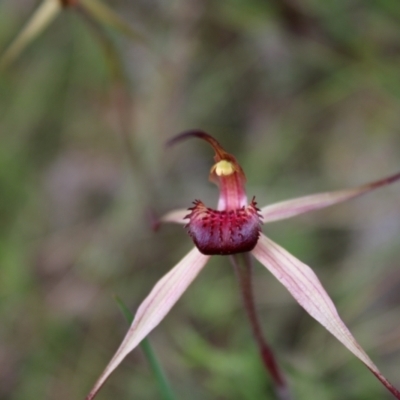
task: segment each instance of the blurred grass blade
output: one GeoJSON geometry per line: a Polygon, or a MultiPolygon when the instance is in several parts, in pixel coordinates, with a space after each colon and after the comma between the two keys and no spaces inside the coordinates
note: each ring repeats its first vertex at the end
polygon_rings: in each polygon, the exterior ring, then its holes
{"type": "Polygon", "coordinates": [[[57,0],[44,0],[39,6],[25,26],[1,57],[0,60],[0,70],[4,69],[9,66],[36,37],[54,20],[62,8],[61,3],[57,0]]]}
{"type": "MultiPolygon", "coordinates": [[[[164,400],[176,400],[176,398],[172,391],[171,387],[161,366],[157,358],[155,353],[150,344],[149,340],[145,337],[140,344],[140,346],[146,357],[150,365],[156,379],[158,383],[160,391],[164,400]]],[[[118,296],[115,296],[115,299],[122,313],[129,324],[133,323],[134,316],[127,307],[118,296]]]]}
{"type": "Polygon", "coordinates": [[[138,41],[142,43],[147,43],[143,35],[135,30],[122,18],[106,5],[99,0],[81,0],[80,5],[94,18],[100,22],[104,25],[108,26],[122,33],[127,36],[134,41],[138,41]]]}

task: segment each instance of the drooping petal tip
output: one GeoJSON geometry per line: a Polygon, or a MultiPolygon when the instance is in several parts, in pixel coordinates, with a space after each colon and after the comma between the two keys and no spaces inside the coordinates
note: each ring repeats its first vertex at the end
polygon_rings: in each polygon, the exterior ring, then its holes
{"type": "Polygon", "coordinates": [[[150,209],[149,208],[147,215],[148,213],[148,220],[151,228],[153,232],[157,232],[159,229],[161,225],[161,221],[160,218],[158,218],[154,210],[150,209]]]}

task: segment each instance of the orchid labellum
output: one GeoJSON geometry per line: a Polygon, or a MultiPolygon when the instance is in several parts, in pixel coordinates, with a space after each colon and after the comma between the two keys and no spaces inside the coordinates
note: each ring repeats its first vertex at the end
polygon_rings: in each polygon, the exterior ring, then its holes
{"type": "MultiPolygon", "coordinates": [[[[291,217],[351,199],[380,187],[390,184],[400,179],[400,173],[360,187],[339,191],[322,193],[276,203],[259,209],[254,198],[248,203],[245,188],[245,175],[234,156],[226,152],[214,138],[202,131],[190,131],[174,137],[169,143],[173,144],[184,139],[195,137],[205,140],[212,146],[215,152],[215,162],[210,171],[210,179],[219,185],[220,193],[217,209],[209,208],[197,199],[189,210],[178,210],[170,212],[161,218],[160,222],[170,222],[184,224],[195,246],[180,262],[161,278],[139,307],[133,322],[122,343],[86,399],[92,400],[108,377],[122,361],[162,320],[186,290],[206,264],[211,255],[229,255],[235,265],[240,253],[251,254],[282,283],[298,303],[315,319],[366,365],[379,380],[396,398],[400,400],[400,392],[384,377],[359,344],[341,319],[332,301],[314,272],[306,265],[264,235],[261,231],[262,224],[291,217]]],[[[267,354],[270,371],[281,393],[285,392],[285,384],[271,354],[267,354]]],[[[261,335],[255,323],[255,337],[261,335]]],[[[290,398],[282,394],[281,398],[290,398]]]]}

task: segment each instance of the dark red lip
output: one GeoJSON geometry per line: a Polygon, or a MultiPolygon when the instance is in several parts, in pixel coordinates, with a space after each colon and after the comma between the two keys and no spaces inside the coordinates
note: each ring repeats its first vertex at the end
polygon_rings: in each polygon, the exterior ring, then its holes
{"type": "Polygon", "coordinates": [[[257,243],[259,237],[261,224],[260,218],[254,199],[249,206],[240,208],[235,210],[226,210],[220,211],[207,208],[202,202],[198,200],[194,202],[194,207],[190,207],[191,213],[186,217],[190,220],[187,226],[188,232],[193,241],[200,252],[206,255],[227,255],[251,251],[257,243]]]}

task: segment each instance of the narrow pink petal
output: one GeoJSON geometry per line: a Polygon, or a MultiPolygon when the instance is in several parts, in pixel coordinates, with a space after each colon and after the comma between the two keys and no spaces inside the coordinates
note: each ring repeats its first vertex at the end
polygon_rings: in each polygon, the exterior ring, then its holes
{"type": "Polygon", "coordinates": [[[252,253],[257,259],[261,263],[283,284],[296,300],[310,315],[320,323],[369,368],[374,374],[396,398],[400,399],[400,392],[390,384],[378,369],[352,335],[338,314],[336,309],[332,301],[315,274],[309,267],[297,259],[281,247],[263,235],[261,235],[257,244],[252,253]]]}
{"type": "Polygon", "coordinates": [[[191,212],[187,210],[189,209],[179,209],[168,212],[159,219],[159,223],[168,223],[187,224],[188,220],[184,218],[191,212]]]}
{"type": "Polygon", "coordinates": [[[108,377],[127,355],[131,351],[157,326],[178,300],[208,261],[209,257],[202,254],[195,247],[171,270],[162,278],[158,282],[147,297],[138,308],[134,321],[119,348],[85,400],[92,400],[108,377]]]}
{"type": "Polygon", "coordinates": [[[324,208],[356,197],[378,188],[392,183],[400,179],[400,172],[394,175],[356,188],[330,192],[321,193],[284,201],[263,207],[261,210],[261,214],[264,222],[271,222],[288,218],[308,212],[324,208]]]}

